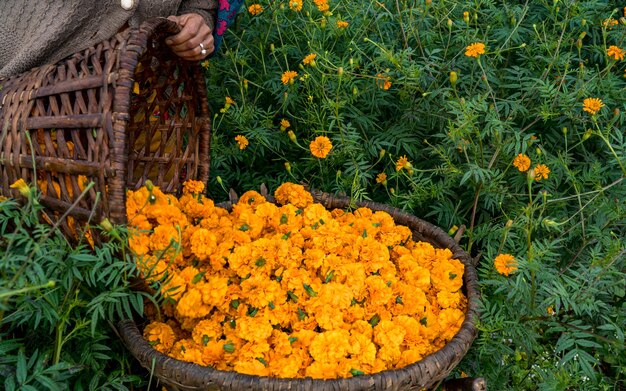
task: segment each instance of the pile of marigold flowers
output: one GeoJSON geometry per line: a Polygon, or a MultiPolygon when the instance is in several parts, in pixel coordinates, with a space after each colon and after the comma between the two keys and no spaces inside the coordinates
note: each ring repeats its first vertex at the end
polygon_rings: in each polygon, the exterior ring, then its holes
{"type": "Polygon", "coordinates": [[[356,376],[406,366],[443,347],[460,329],[468,302],[462,291],[464,265],[447,249],[437,249],[427,243],[413,241],[410,229],[396,224],[389,213],[362,208],[349,212],[340,209],[326,210],[300,185],[284,183],[275,192],[276,205],[254,191],[245,192],[230,212],[203,196],[204,187],[200,182],[186,181],[180,200],[150,185],[127,193],[127,213],[131,232],[129,243],[141,272],[148,283],[157,285],[165,298],[161,309],[146,308],[151,323],[144,328],[144,336],[155,349],[174,358],[218,369],[254,375],[284,378],[332,378],[356,376]]]}

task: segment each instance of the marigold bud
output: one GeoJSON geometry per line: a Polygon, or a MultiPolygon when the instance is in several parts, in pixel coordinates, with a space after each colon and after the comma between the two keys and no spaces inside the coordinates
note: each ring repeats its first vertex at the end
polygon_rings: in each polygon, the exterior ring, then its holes
{"type": "Polygon", "coordinates": [[[275,51],[275,46],[272,42],[270,45],[270,51],[273,52],[275,51]]]}
{"type": "Polygon", "coordinates": [[[580,39],[578,39],[576,43],[577,50],[578,49],[580,50],[582,47],[582,40],[580,39]]]}
{"type": "Polygon", "coordinates": [[[293,131],[289,130],[288,132],[288,136],[289,138],[292,142],[296,142],[297,140],[295,133],[293,131]]]}
{"type": "Polygon", "coordinates": [[[536,149],[536,154],[538,155],[542,155],[542,151],[538,146],[536,149]]]}
{"type": "Polygon", "coordinates": [[[456,84],[458,79],[458,75],[455,71],[451,71],[449,75],[449,80],[453,87],[455,87],[456,84]]]}
{"type": "Polygon", "coordinates": [[[506,227],[507,229],[512,227],[513,223],[513,220],[509,219],[509,221],[508,219],[505,225],[505,229],[506,227]]]}
{"type": "Polygon", "coordinates": [[[562,130],[563,135],[566,136],[567,136],[568,130],[568,128],[567,127],[563,127],[562,130]]]}
{"type": "Polygon", "coordinates": [[[394,188],[390,188],[389,190],[391,194],[395,194],[395,189],[394,188]]]}
{"type": "Polygon", "coordinates": [[[581,26],[585,27],[583,26],[585,26],[587,22],[586,19],[582,19],[581,22],[581,26]]]}
{"type": "Polygon", "coordinates": [[[354,96],[358,95],[359,89],[358,91],[358,87],[354,86],[352,92],[354,96]]]}
{"type": "Polygon", "coordinates": [[[381,159],[385,156],[386,152],[386,151],[383,147],[379,152],[379,159],[381,159]]]}
{"type": "Polygon", "coordinates": [[[341,76],[343,75],[344,71],[343,67],[339,67],[337,71],[338,75],[341,76]]]}
{"type": "Polygon", "coordinates": [[[289,162],[285,162],[284,165],[286,170],[290,173],[291,173],[291,166],[289,162]]]}
{"type": "Polygon", "coordinates": [[[613,112],[614,117],[619,117],[620,113],[620,109],[619,108],[615,108],[613,112]]]}
{"type": "Polygon", "coordinates": [[[432,4],[432,0],[426,0],[425,3],[427,7],[431,5],[432,4]]]}
{"type": "Polygon", "coordinates": [[[464,13],[463,11],[463,19],[466,24],[469,24],[470,19],[469,18],[469,12],[465,11],[464,13]]]}
{"type": "Polygon", "coordinates": [[[453,235],[457,232],[459,227],[457,225],[453,225],[449,230],[448,233],[449,235],[453,235]]]}
{"type": "Polygon", "coordinates": [[[323,19],[320,22],[320,26],[322,29],[326,28],[327,22],[325,18],[321,18],[323,19]]]}
{"type": "Polygon", "coordinates": [[[587,34],[588,33],[584,31],[580,33],[578,39],[582,39],[581,40],[585,38],[587,34]]]}
{"type": "Polygon", "coordinates": [[[594,132],[590,129],[589,129],[583,134],[582,141],[588,140],[586,139],[590,138],[593,133],[594,132]]]}
{"type": "Polygon", "coordinates": [[[113,231],[113,226],[109,220],[108,218],[104,218],[101,222],[100,224],[103,229],[107,232],[109,232],[113,231]]]}
{"type": "Polygon", "coordinates": [[[453,21],[452,20],[448,18],[447,21],[447,25],[449,29],[451,29],[453,25],[453,21]]]}
{"type": "Polygon", "coordinates": [[[153,190],[154,186],[151,180],[147,179],[144,184],[147,190],[150,192],[153,190]]]}
{"type": "Polygon", "coordinates": [[[223,185],[223,182],[221,176],[217,176],[216,179],[217,182],[221,185],[223,185]]]}

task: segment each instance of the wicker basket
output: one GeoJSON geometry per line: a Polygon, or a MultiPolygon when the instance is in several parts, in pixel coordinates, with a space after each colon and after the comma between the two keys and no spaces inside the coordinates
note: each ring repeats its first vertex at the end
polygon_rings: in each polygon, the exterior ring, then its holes
{"type": "MultiPolygon", "coordinates": [[[[0,82],[0,194],[17,197],[18,193],[9,186],[20,177],[31,183],[36,180],[43,193],[41,201],[50,211],[53,218],[67,213],[81,226],[90,219],[97,222],[106,217],[115,223],[125,223],[125,193],[127,188],[138,188],[149,178],[165,192],[177,192],[184,176],[207,182],[209,163],[210,121],[204,78],[199,64],[183,61],[174,55],[164,43],[164,38],[180,31],[177,24],[162,17],[145,22],[138,28],[124,30],[110,39],[73,55],[55,64],[47,65],[0,82]]],[[[58,222],[66,236],[75,235],[72,218],[58,222]]]]}
{"type": "MultiPolygon", "coordinates": [[[[387,212],[393,217],[396,223],[408,226],[412,231],[415,240],[426,241],[438,248],[450,248],[454,257],[464,264],[465,269],[463,290],[469,300],[465,319],[459,332],[441,349],[418,362],[400,369],[384,371],[376,374],[335,380],[283,379],[245,375],[232,372],[220,371],[171,358],[157,351],[144,339],[135,322],[128,320],[119,322],[118,329],[122,339],[133,355],[171,391],[214,390],[314,390],[318,391],[335,390],[419,390],[435,386],[445,378],[460,361],[470,347],[477,333],[476,324],[478,320],[478,282],[477,273],[468,254],[460,248],[456,242],[440,228],[395,208],[376,203],[363,202],[356,205],[387,212]]],[[[345,209],[350,206],[350,200],[319,192],[313,192],[314,200],[321,203],[328,209],[338,208],[345,209]]],[[[229,208],[233,203],[227,203],[224,207],[229,208]]]]}

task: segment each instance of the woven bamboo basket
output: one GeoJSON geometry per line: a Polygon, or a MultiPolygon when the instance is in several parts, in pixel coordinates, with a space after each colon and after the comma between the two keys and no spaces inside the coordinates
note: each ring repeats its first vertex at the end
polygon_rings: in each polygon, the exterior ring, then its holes
{"type": "Polygon", "coordinates": [[[18,192],[9,186],[20,178],[37,183],[42,193],[41,203],[49,209],[49,217],[58,219],[65,214],[70,217],[58,222],[65,235],[70,237],[76,234],[76,226],[82,226],[88,221],[100,222],[105,217],[116,223],[125,223],[125,193],[127,188],[139,188],[148,178],[166,192],[177,192],[184,177],[207,181],[209,168],[210,119],[203,74],[198,64],[181,60],[173,54],[164,42],[164,38],[180,31],[176,23],[158,17],[143,23],[139,28],[127,29],[96,45],[75,54],[55,64],[46,65],[0,82],[0,194],[18,197],[18,192]]]}
{"type": "MultiPolygon", "coordinates": [[[[143,337],[136,323],[131,320],[124,320],[118,323],[118,330],[123,341],[139,362],[155,376],[171,391],[224,390],[272,390],[276,391],[291,390],[313,391],[348,390],[420,390],[434,387],[446,378],[467,352],[477,334],[478,308],[479,293],[477,272],[470,257],[451,237],[438,227],[400,210],[383,204],[368,202],[363,202],[356,205],[387,212],[392,216],[397,224],[405,225],[412,230],[414,240],[427,241],[437,248],[450,248],[454,257],[464,264],[465,269],[463,290],[468,299],[468,308],[460,330],[443,348],[415,363],[397,370],[389,370],[374,374],[332,380],[296,379],[283,379],[246,375],[233,372],[220,371],[168,357],[154,349],[143,337]]],[[[345,209],[351,206],[349,198],[336,197],[320,192],[313,192],[314,201],[322,204],[328,209],[340,208],[345,209]]],[[[230,209],[232,202],[218,205],[230,209]]]]}

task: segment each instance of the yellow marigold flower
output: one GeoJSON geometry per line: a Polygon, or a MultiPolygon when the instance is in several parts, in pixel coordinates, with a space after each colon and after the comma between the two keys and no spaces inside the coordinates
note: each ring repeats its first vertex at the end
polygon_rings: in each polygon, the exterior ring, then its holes
{"type": "Polygon", "coordinates": [[[188,180],[184,182],[183,187],[183,194],[199,194],[203,193],[205,186],[204,182],[193,180],[188,180]]]}
{"type": "Polygon", "coordinates": [[[384,173],[379,173],[376,178],[376,183],[386,185],[387,183],[387,175],[384,173]]]}
{"type": "Polygon", "coordinates": [[[168,353],[176,341],[176,337],[172,328],[167,324],[159,322],[152,322],[146,326],[143,332],[144,337],[150,344],[155,349],[164,354],[168,353]]]}
{"type": "Polygon", "coordinates": [[[465,55],[469,57],[479,58],[479,55],[485,54],[485,46],[483,43],[477,42],[479,43],[473,43],[466,47],[465,55]]]}
{"type": "Polygon", "coordinates": [[[240,150],[242,150],[246,148],[249,144],[249,142],[247,138],[243,135],[237,135],[235,138],[235,140],[238,144],[240,150]]]}
{"type": "Polygon", "coordinates": [[[312,53],[311,53],[304,57],[303,61],[302,61],[304,65],[308,65],[315,66],[315,59],[317,56],[316,54],[312,53]]]}
{"type": "Polygon", "coordinates": [[[607,55],[617,61],[622,60],[624,60],[625,52],[622,48],[612,45],[607,49],[607,55]]]}
{"type": "Polygon", "coordinates": [[[534,169],[535,173],[535,181],[538,181],[542,179],[548,179],[548,176],[550,172],[550,170],[546,165],[542,164],[538,164],[534,169]]]}
{"type": "Polygon", "coordinates": [[[303,4],[302,0],[289,0],[289,6],[291,10],[296,11],[301,11],[303,4]]]}
{"type": "Polygon", "coordinates": [[[530,167],[531,161],[530,159],[527,155],[519,153],[513,160],[513,165],[521,172],[523,172],[527,171],[530,167]]]}
{"type": "Polygon", "coordinates": [[[312,155],[318,158],[326,158],[333,146],[329,138],[324,136],[317,136],[309,145],[312,155]]]}
{"type": "Polygon", "coordinates": [[[12,184],[11,183],[10,188],[17,188],[21,195],[26,197],[30,194],[30,190],[28,184],[23,180],[25,179],[20,178],[12,184]]]}
{"type": "Polygon", "coordinates": [[[348,27],[349,23],[350,22],[339,20],[338,20],[336,24],[339,29],[340,27],[340,29],[348,27]]]}
{"type": "Polygon", "coordinates": [[[325,12],[329,10],[329,6],[327,0],[314,0],[314,2],[320,12],[325,12]]]}
{"type": "Polygon", "coordinates": [[[248,10],[251,15],[255,16],[263,12],[263,9],[261,5],[259,4],[253,4],[249,6],[248,10]]]}
{"type": "Polygon", "coordinates": [[[604,107],[604,105],[601,99],[597,98],[586,98],[583,102],[583,111],[585,111],[593,115],[597,114],[602,107],[604,107]]]}
{"type": "Polygon", "coordinates": [[[293,84],[294,79],[298,76],[298,73],[295,71],[286,71],[282,74],[281,79],[282,83],[285,85],[289,84],[293,84]]]}
{"type": "Polygon", "coordinates": [[[225,100],[226,104],[229,105],[235,105],[236,103],[231,97],[227,96],[226,95],[225,100]]]}
{"type": "Polygon", "coordinates": [[[290,122],[286,119],[281,119],[280,123],[280,127],[281,131],[285,131],[287,129],[291,126],[290,122]]]}
{"type": "Polygon", "coordinates": [[[407,169],[412,168],[412,166],[407,157],[405,156],[403,156],[399,158],[396,163],[396,171],[400,171],[402,169],[407,169]]]}
{"type": "Polygon", "coordinates": [[[514,258],[511,254],[503,253],[505,254],[500,254],[496,257],[494,261],[494,265],[496,269],[500,274],[508,276],[513,272],[515,272],[518,268],[517,263],[514,258]]]}

